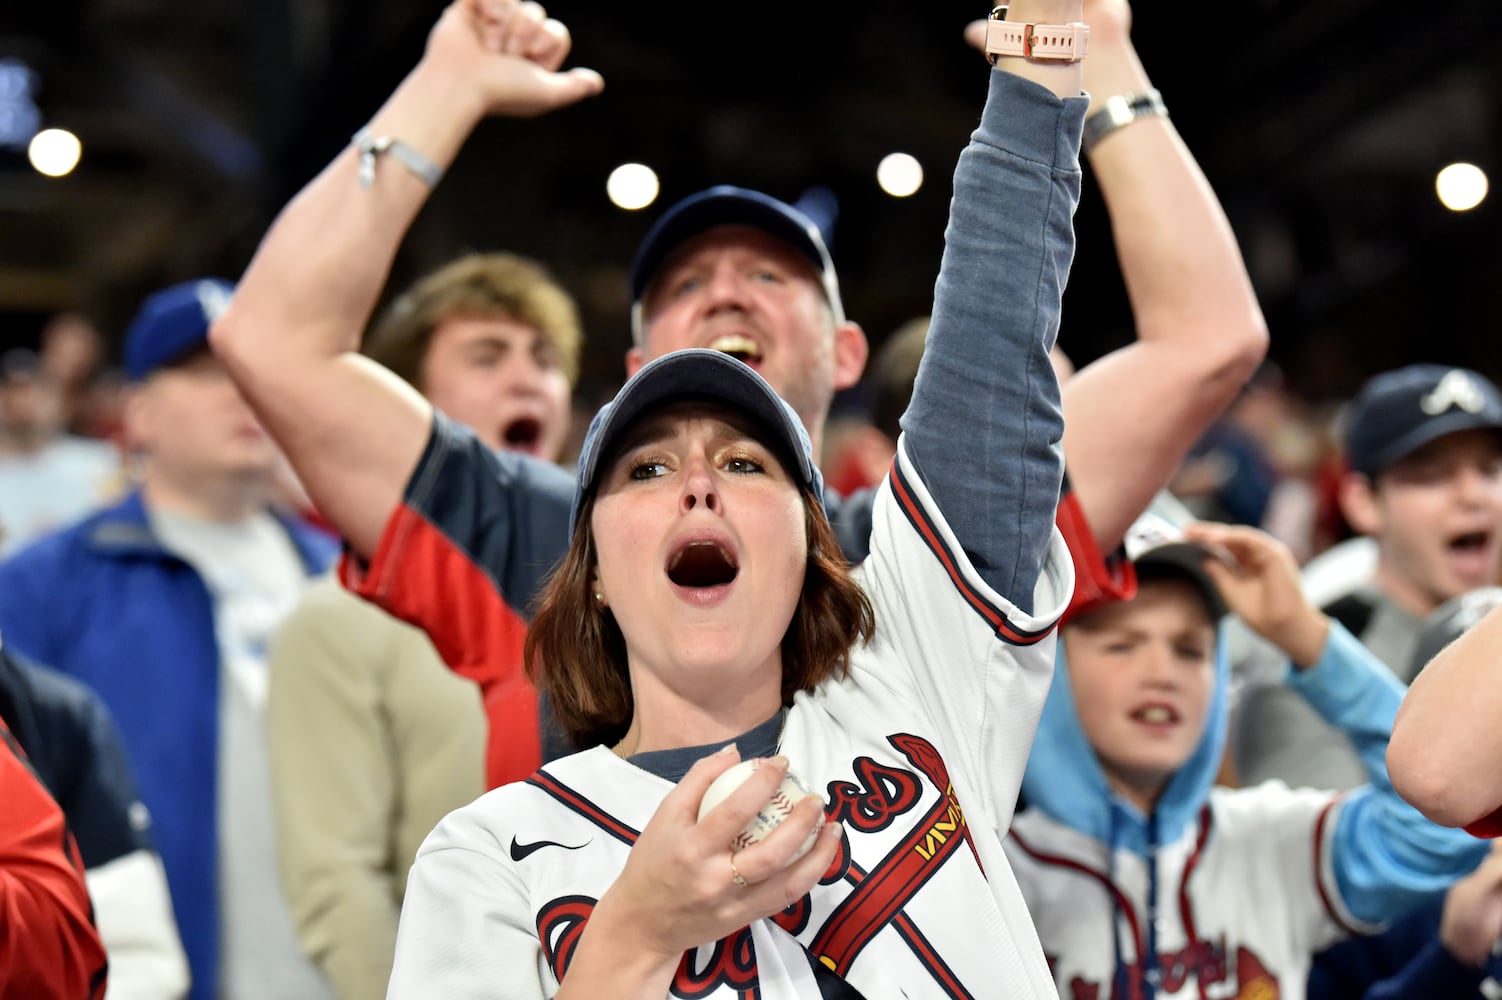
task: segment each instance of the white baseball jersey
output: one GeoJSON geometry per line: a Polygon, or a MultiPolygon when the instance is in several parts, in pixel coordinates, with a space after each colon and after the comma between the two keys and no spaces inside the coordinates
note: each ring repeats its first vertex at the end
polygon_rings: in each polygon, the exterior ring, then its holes
{"type": "Polygon", "coordinates": [[[1114,866],[1108,865],[1106,845],[1034,808],[1018,815],[1005,848],[1031,909],[1062,1000],[1131,1000],[1153,915],[1160,1000],[1244,998],[1248,1000],[1303,1000],[1312,955],[1347,935],[1378,930],[1357,921],[1344,909],[1329,858],[1340,802],[1331,792],[1300,790],[1272,781],[1244,789],[1213,788],[1197,822],[1156,853],[1156,906],[1149,906],[1149,868],[1143,856],[1118,849],[1114,866]],[[1127,981],[1113,990],[1118,948],[1127,981]]]}
{"type": "MultiPolygon", "coordinates": [[[[846,833],[838,862],[815,890],[789,910],[685,954],[669,995],[682,998],[819,998],[805,949],[867,997],[1054,997],[1054,985],[997,831],[1007,829],[1052,671],[1055,622],[1073,590],[1071,559],[1057,530],[1028,615],[986,586],[901,452],[874,507],[871,554],[856,572],[876,611],[877,632],[869,646],[854,650],[850,677],[797,696],[788,714],[781,750],[823,796],[846,833]]],[[[531,779],[497,789],[448,817],[425,842],[410,873],[389,996],[537,1000],[555,994],[592,908],[618,877],[634,841],[672,785],[598,747],[548,764],[531,779]]]]}

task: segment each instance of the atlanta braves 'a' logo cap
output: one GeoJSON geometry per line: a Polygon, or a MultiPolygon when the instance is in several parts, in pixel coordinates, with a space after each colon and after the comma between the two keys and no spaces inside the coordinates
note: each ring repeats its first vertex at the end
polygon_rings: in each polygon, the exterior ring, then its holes
{"type": "Polygon", "coordinates": [[[1495,384],[1481,374],[1467,369],[1421,364],[1383,373],[1369,380],[1350,406],[1345,441],[1350,467],[1371,478],[1426,445],[1446,435],[1469,429],[1490,429],[1502,432],[1502,395],[1495,384]]]}

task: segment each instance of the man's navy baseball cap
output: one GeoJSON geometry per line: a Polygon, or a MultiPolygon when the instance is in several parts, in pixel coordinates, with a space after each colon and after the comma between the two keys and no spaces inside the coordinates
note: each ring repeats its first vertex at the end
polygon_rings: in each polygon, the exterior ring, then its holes
{"type": "Polygon", "coordinates": [[[1348,414],[1345,445],[1351,469],[1371,479],[1422,447],[1449,434],[1472,429],[1488,429],[1502,432],[1502,394],[1493,382],[1473,370],[1420,363],[1378,375],[1367,382],[1352,403],[1348,414]]]}
{"type": "Polygon", "coordinates": [[[171,286],[148,297],[126,331],[124,341],[124,364],[127,377],[133,381],[141,381],[160,369],[174,364],[189,354],[206,347],[209,328],[228,304],[234,289],[230,282],[217,278],[203,278],[171,286]]]}
{"type": "Polygon", "coordinates": [[[797,250],[815,266],[836,323],[845,321],[835,268],[825,241],[817,225],[802,210],[763,193],[729,185],[720,185],[684,198],[662,215],[649,230],[639,247],[631,268],[632,318],[633,334],[639,341],[643,327],[643,299],[655,276],[672,253],[690,239],[720,225],[742,225],[759,229],[797,250]]]}
{"type": "Polygon", "coordinates": [[[584,500],[597,488],[603,465],[625,433],[642,417],[667,404],[682,401],[703,401],[730,407],[748,416],[771,436],[766,442],[787,465],[788,472],[823,504],[823,480],[803,423],[789,404],[782,400],[759,374],[739,360],[716,350],[693,348],[668,353],[644,365],[594,417],[584,439],[579,459],[576,489],[570,519],[571,529],[576,525],[584,500]]]}

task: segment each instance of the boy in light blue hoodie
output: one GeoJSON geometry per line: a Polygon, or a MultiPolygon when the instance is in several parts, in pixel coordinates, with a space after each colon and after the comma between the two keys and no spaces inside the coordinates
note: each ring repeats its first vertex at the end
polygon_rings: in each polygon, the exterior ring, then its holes
{"type": "Polygon", "coordinates": [[[1255,529],[1199,523],[1182,532],[1152,513],[1135,524],[1126,544],[1139,583],[1135,598],[1083,608],[1063,628],[1054,679],[1023,783],[1028,809],[1015,820],[1006,847],[1065,1000],[1239,997],[1303,998],[1311,955],[1344,936],[1373,932],[1416,905],[1436,897],[1481,860],[1486,845],[1428,822],[1393,792],[1382,761],[1402,687],[1356,640],[1303,599],[1294,558],[1280,543],[1255,529]],[[1349,733],[1367,768],[1370,783],[1344,796],[1270,782],[1243,790],[1212,787],[1221,762],[1227,726],[1229,669],[1217,626],[1230,610],[1290,656],[1289,681],[1328,721],[1349,733]]]}

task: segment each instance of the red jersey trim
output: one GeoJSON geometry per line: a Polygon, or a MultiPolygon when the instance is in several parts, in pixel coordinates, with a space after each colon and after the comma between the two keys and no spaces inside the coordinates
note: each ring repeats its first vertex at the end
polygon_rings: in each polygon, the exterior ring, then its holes
{"type": "Polygon", "coordinates": [[[489,788],[525,779],[543,763],[539,695],[525,675],[523,653],[527,624],[505,601],[489,576],[429,521],[405,504],[390,518],[373,560],[363,569],[348,552],[340,561],[340,580],[348,590],[427,632],[449,669],[479,685],[487,719],[486,780],[489,788]]]}
{"type": "Polygon", "coordinates": [[[1468,824],[1464,828],[1467,832],[1478,838],[1487,839],[1502,837],[1502,806],[1488,815],[1468,824]]]}
{"type": "Polygon", "coordinates": [[[1137,592],[1137,579],[1134,567],[1119,549],[1108,558],[1101,553],[1093,532],[1075,495],[1067,491],[1061,498],[1056,517],[1056,523],[1070,551],[1075,571],[1075,588],[1069,605],[1061,618],[1061,625],[1066,624],[1078,615],[1100,604],[1133,599],[1137,592]]]}
{"type": "Polygon", "coordinates": [[[1331,919],[1350,936],[1361,936],[1368,932],[1349,923],[1335,905],[1327,888],[1322,873],[1324,868],[1325,852],[1325,827],[1339,798],[1335,798],[1325,805],[1320,812],[1314,828],[1313,875],[1320,900],[1331,919]]]}

